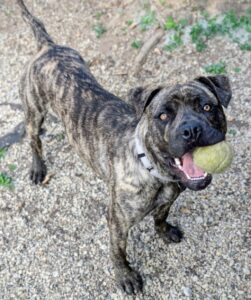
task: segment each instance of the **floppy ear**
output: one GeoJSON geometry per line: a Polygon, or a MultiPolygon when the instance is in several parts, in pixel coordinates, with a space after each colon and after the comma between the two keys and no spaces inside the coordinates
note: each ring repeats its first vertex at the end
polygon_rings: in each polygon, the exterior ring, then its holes
{"type": "Polygon", "coordinates": [[[228,77],[223,75],[218,75],[216,76],[210,76],[206,77],[202,76],[195,79],[195,81],[197,81],[201,83],[207,87],[217,98],[226,109],[232,97],[232,93],[230,83],[228,77]]]}
{"type": "Polygon", "coordinates": [[[141,117],[143,113],[147,107],[151,102],[154,97],[159,93],[162,88],[163,87],[149,88],[138,87],[130,90],[128,94],[128,100],[129,104],[133,106],[135,110],[138,117],[141,117]]]}

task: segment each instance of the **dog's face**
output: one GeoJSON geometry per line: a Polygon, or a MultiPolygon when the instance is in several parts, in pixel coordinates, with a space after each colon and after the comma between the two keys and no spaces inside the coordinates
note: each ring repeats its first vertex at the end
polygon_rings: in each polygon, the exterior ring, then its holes
{"type": "Polygon", "coordinates": [[[185,84],[167,88],[159,88],[148,91],[142,89],[134,92],[134,101],[138,115],[141,114],[141,123],[146,127],[144,140],[145,146],[154,161],[163,171],[168,173],[187,187],[193,190],[199,190],[204,188],[211,182],[212,176],[194,165],[193,161],[192,152],[196,147],[206,146],[214,144],[224,140],[227,128],[226,121],[222,106],[227,106],[231,98],[231,91],[228,78],[224,76],[217,76],[213,77],[201,77],[185,84]]]}

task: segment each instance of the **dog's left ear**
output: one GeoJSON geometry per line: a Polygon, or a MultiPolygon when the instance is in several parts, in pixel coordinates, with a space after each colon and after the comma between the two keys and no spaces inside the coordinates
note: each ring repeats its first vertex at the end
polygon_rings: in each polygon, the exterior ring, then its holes
{"type": "Polygon", "coordinates": [[[232,92],[229,80],[230,79],[226,76],[222,75],[216,75],[218,76],[213,76],[203,77],[203,76],[195,78],[195,81],[197,81],[205,85],[217,98],[224,107],[227,108],[232,96],[232,92]]]}
{"type": "Polygon", "coordinates": [[[141,117],[147,107],[151,102],[154,97],[159,93],[162,88],[163,87],[149,88],[138,87],[130,90],[128,94],[128,100],[129,104],[133,106],[135,110],[138,117],[141,117]]]}

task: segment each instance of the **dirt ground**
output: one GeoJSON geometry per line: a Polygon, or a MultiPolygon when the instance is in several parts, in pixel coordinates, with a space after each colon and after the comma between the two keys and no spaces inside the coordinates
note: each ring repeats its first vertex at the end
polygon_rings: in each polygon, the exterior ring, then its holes
{"type": "MultiPolygon", "coordinates": [[[[212,14],[222,13],[231,8],[240,13],[251,5],[251,1],[177,1],[132,1],[43,0],[26,0],[27,7],[45,23],[48,31],[56,42],[76,48],[89,64],[93,73],[101,84],[115,94],[125,99],[130,88],[140,85],[167,82],[171,84],[187,81],[201,74],[206,75],[203,66],[225,60],[233,91],[233,98],[229,107],[226,111],[229,131],[227,137],[235,151],[235,158],[231,169],[223,174],[215,176],[213,182],[206,190],[199,192],[185,191],[172,207],[170,221],[180,226],[186,235],[182,243],[166,245],[155,234],[152,220],[149,216],[131,231],[128,246],[128,258],[133,266],[142,274],[145,284],[143,292],[135,299],[174,300],[181,299],[246,300],[251,299],[251,214],[250,205],[251,191],[250,187],[251,97],[251,51],[240,51],[238,45],[223,37],[217,37],[209,41],[207,49],[199,54],[191,43],[172,52],[163,51],[164,35],[150,52],[138,73],[134,75],[136,57],[140,51],[130,46],[135,39],[140,39],[144,44],[154,35],[157,24],[143,32],[138,25],[140,18],[149,8],[156,11],[159,23],[169,15],[180,18],[186,17],[191,23],[201,17],[201,11],[205,9],[212,14]],[[93,26],[103,23],[107,31],[97,39],[93,26]]],[[[6,155],[0,159],[0,172],[5,172],[13,178],[14,190],[0,186],[0,299],[132,299],[118,290],[113,278],[114,274],[109,258],[109,237],[106,222],[106,208],[108,195],[106,187],[78,157],[68,144],[59,121],[52,114],[48,117],[42,137],[49,173],[54,175],[47,186],[33,186],[28,179],[31,156],[28,139],[24,132],[23,121],[24,117],[18,93],[18,83],[24,66],[36,51],[34,39],[30,30],[22,20],[15,1],[0,0],[0,149],[9,145],[6,155]]]]}

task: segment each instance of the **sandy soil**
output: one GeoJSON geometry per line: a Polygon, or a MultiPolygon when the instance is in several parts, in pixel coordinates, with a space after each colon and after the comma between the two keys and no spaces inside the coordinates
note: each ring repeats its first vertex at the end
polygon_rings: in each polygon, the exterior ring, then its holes
{"type": "MultiPolygon", "coordinates": [[[[251,52],[241,51],[237,45],[224,38],[216,38],[210,41],[207,50],[199,54],[190,44],[171,53],[162,50],[164,38],[151,51],[144,66],[137,76],[133,76],[133,67],[138,50],[131,47],[132,41],[136,38],[146,42],[153,33],[155,28],[143,32],[136,26],[144,11],[147,1],[86,1],[26,0],[28,7],[43,21],[54,40],[77,49],[90,64],[92,72],[103,85],[112,92],[124,98],[130,88],[140,85],[167,81],[171,84],[185,81],[205,73],[203,67],[208,64],[224,60],[232,83],[233,99],[226,113],[229,121],[228,138],[235,150],[235,159],[231,169],[226,173],[216,176],[208,189],[197,193],[186,190],[173,206],[170,221],[180,226],[185,233],[183,243],[166,246],[155,234],[152,220],[149,216],[131,231],[128,247],[128,257],[132,265],[140,271],[145,281],[144,291],[135,299],[175,299],[251,300],[250,281],[251,246],[250,181],[250,150],[251,52]],[[100,39],[96,38],[93,26],[101,21],[108,30],[100,39]],[[129,19],[134,21],[130,27],[126,23],[129,19]],[[235,73],[234,68],[240,68],[240,73],[235,73]]],[[[118,290],[113,279],[113,270],[109,258],[108,231],[106,223],[106,207],[108,195],[106,187],[77,156],[64,138],[62,125],[51,115],[45,125],[45,131],[42,137],[48,169],[54,176],[47,186],[32,186],[28,179],[31,154],[27,136],[23,137],[22,123],[24,118],[18,93],[19,79],[25,64],[35,52],[35,43],[30,31],[21,18],[15,1],[0,0],[0,141],[1,148],[8,141],[16,142],[9,147],[5,157],[0,160],[0,172],[7,172],[14,180],[14,191],[0,186],[0,299],[129,299],[118,290]],[[10,164],[15,164],[15,170],[10,170],[10,164]],[[13,131],[18,126],[19,132],[13,131]]],[[[157,11],[160,19],[172,14],[181,17],[185,15],[190,21],[198,19],[202,8],[206,6],[211,13],[219,13],[231,7],[241,13],[251,1],[201,1],[169,1],[164,7],[157,1],[151,1],[150,5],[157,11]]]]}

